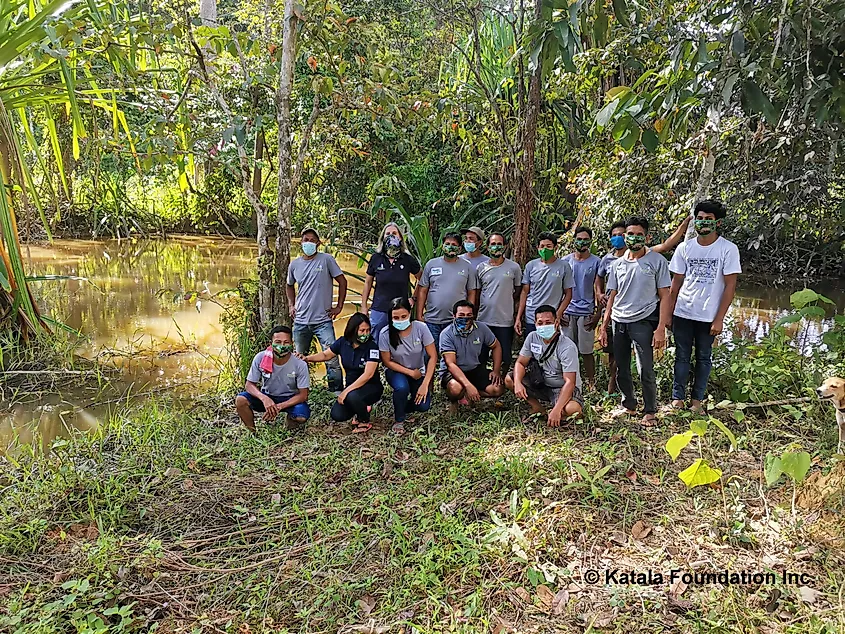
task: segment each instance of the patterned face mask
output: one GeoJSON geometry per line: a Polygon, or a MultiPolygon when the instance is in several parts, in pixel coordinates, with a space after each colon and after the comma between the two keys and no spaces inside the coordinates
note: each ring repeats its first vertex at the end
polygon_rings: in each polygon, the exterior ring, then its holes
{"type": "Polygon", "coordinates": [[[367,334],[360,334],[356,337],[360,343],[366,343],[370,338],[370,333],[365,333],[367,334]]]}
{"type": "Polygon", "coordinates": [[[443,251],[446,256],[453,257],[457,256],[460,252],[460,246],[452,244],[443,244],[443,251]]]}
{"type": "Polygon", "coordinates": [[[461,336],[467,336],[471,331],[473,327],[473,318],[460,317],[454,319],[454,323],[456,332],[461,336]]]}
{"type": "Polygon", "coordinates": [[[717,229],[718,221],[714,219],[695,219],[694,224],[696,232],[700,235],[708,235],[717,229]]]}
{"type": "Polygon", "coordinates": [[[384,237],[385,252],[389,256],[394,257],[401,252],[401,240],[398,236],[392,235],[388,235],[384,237]]]}
{"type": "Polygon", "coordinates": [[[489,253],[494,256],[497,257],[503,254],[505,250],[505,246],[502,244],[493,244],[488,247],[489,253]]]}
{"type": "Polygon", "coordinates": [[[591,239],[576,238],[573,243],[577,251],[581,252],[585,251],[589,249],[591,243],[591,239]]]}
{"type": "Polygon", "coordinates": [[[637,251],[644,247],[645,243],[645,236],[636,234],[625,234],[625,243],[628,248],[632,251],[637,251]]]}
{"type": "Polygon", "coordinates": [[[292,344],[287,344],[273,343],[272,347],[274,355],[278,357],[282,357],[292,352],[293,348],[292,344]]]}

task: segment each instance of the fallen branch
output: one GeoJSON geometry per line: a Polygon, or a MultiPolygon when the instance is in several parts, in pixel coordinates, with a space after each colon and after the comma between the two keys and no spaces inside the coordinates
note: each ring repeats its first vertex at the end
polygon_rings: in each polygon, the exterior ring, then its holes
{"type": "Polygon", "coordinates": [[[778,406],[797,403],[813,401],[816,398],[808,396],[803,397],[795,397],[786,399],[762,402],[758,403],[730,403],[723,406],[716,406],[717,409],[759,408],[773,406],[778,406]]]}

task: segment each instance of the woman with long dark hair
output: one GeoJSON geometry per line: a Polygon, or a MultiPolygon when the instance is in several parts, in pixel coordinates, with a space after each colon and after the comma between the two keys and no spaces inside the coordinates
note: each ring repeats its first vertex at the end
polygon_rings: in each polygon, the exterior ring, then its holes
{"type": "Polygon", "coordinates": [[[419,261],[409,252],[405,238],[399,226],[392,221],[385,225],[378,245],[368,264],[362,296],[361,312],[368,314],[371,320],[374,339],[378,337],[382,328],[388,324],[391,300],[410,297],[410,278],[412,274],[418,280],[422,270],[419,261]],[[372,305],[368,306],[371,290],[375,287],[372,300],[372,305]]]}
{"type": "Polygon", "coordinates": [[[382,361],[386,368],[386,378],[393,390],[394,421],[393,431],[400,434],[404,433],[404,425],[408,412],[421,412],[430,409],[432,394],[432,388],[437,360],[437,355],[433,337],[427,326],[421,322],[411,320],[411,306],[408,298],[400,297],[394,299],[390,305],[390,320],[387,328],[383,329],[379,337],[379,348],[382,361]]]}
{"type": "Polygon", "coordinates": [[[332,407],[330,415],[334,421],[343,422],[354,418],[355,424],[354,433],[362,433],[371,430],[370,415],[371,407],[382,398],[383,388],[378,371],[380,358],[378,346],[372,338],[369,318],[361,313],[355,313],[349,318],[343,336],[339,338],[327,349],[319,353],[301,357],[307,363],[317,363],[340,357],[346,380],[346,386],[332,407]]]}

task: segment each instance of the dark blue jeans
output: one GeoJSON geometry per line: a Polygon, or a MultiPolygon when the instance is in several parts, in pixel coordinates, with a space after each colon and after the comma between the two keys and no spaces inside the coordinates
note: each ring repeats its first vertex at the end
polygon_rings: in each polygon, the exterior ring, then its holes
{"type": "MultiPolygon", "coordinates": [[[[502,348],[502,368],[503,374],[506,374],[510,367],[512,360],[512,352],[514,336],[514,326],[507,327],[489,326],[502,348]]],[[[480,357],[480,364],[486,367],[491,355],[489,348],[484,347],[480,357]]]]}
{"type": "Polygon", "coordinates": [[[433,384],[429,387],[428,394],[423,402],[419,404],[415,403],[416,395],[424,379],[412,379],[407,375],[387,369],[385,374],[387,381],[393,390],[394,422],[404,422],[408,412],[424,412],[430,409],[431,404],[433,384]]]}
{"type": "Polygon", "coordinates": [[[675,316],[673,320],[672,332],[675,344],[675,356],[672,400],[685,400],[691,367],[692,349],[695,348],[695,368],[691,396],[692,400],[703,401],[712,365],[712,348],[715,338],[710,334],[711,322],[701,322],[675,316]]]}
{"type": "Polygon", "coordinates": [[[425,322],[434,339],[434,343],[437,351],[439,357],[440,334],[449,326],[451,322],[447,322],[440,324],[425,322]]]}

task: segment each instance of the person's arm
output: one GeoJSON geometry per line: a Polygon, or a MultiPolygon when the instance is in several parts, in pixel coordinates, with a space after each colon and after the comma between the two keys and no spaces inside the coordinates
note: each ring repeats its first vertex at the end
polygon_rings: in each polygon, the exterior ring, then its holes
{"type": "Polygon", "coordinates": [[[729,274],[724,276],[724,280],[725,286],[717,313],[711,326],[710,334],[714,336],[721,334],[724,328],[724,318],[734,298],[738,279],[738,274],[729,274]]]}
{"type": "Polygon", "coordinates": [[[576,372],[567,372],[563,374],[565,383],[561,389],[557,400],[555,404],[548,414],[548,424],[552,427],[558,427],[560,423],[566,405],[571,399],[574,393],[576,382],[576,372]]]}
{"type": "Polygon", "coordinates": [[[672,278],[668,301],[669,307],[669,320],[666,325],[670,328],[672,327],[673,315],[677,300],[685,279],[685,275],[681,273],[675,273],[672,278]]]}
{"type": "Polygon", "coordinates": [[[475,269],[470,265],[469,273],[467,277],[467,298],[475,307],[477,312],[479,307],[478,300],[480,292],[480,286],[477,275],[477,269],[475,269]]]}
{"type": "Polygon", "coordinates": [[[367,274],[365,278],[363,289],[361,295],[361,312],[366,315],[368,315],[369,309],[368,305],[369,301],[369,297],[371,292],[374,280],[374,275],[367,274]]]}
{"type": "Polygon", "coordinates": [[[515,331],[517,335],[522,335],[523,330],[522,323],[525,313],[528,295],[530,291],[530,284],[526,283],[522,284],[521,291],[517,313],[515,321],[515,331]]]}
{"type": "Polygon", "coordinates": [[[517,398],[524,400],[528,398],[527,392],[522,381],[523,381],[527,365],[530,361],[530,357],[521,355],[519,355],[514,366],[514,373],[513,377],[514,387],[514,393],[517,398]]]}
{"type": "Polygon", "coordinates": [[[494,344],[489,348],[492,350],[493,366],[490,377],[492,383],[496,386],[500,385],[502,381],[501,373],[501,369],[503,357],[503,349],[498,340],[494,340],[494,344]]]}
{"type": "Polygon", "coordinates": [[[309,388],[300,388],[296,394],[288,400],[281,403],[277,406],[279,411],[287,409],[301,403],[305,403],[307,401],[309,392],[309,388]]]}
{"type": "Polygon", "coordinates": [[[605,282],[602,276],[597,274],[594,281],[594,294],[596,301],[596,307],[604,306],[606,301],[605,292],[605,282]]]}
{"type": "Polygon", "coordinates": [[[468,291],[468,301],[472,303],[477,309],[478,306],[478,301],[479,289],[473,289],[468,291]]]}
{"type": "Polygon", "coordinates": [[[557,320],[559,323],[562,319],[565,311],[571,301],[572,295],[572,288],[568,288],[564,290],[564,294],[562,299],[557,310],[557,320]]]}
{"type": "Polygon", "coordinates": [[[316,363],[329,361],[337,356],[331,349],[325,349],[318,353],[310,355],[304,355],[299,358],[308,363],[316,363]]]}
{"type": "Polygon", "coordinates": [[[688,215],[668,238],[662,243],[650,248],[657,253],[666,253],[672,250],[681,242],[684,237],[692,216],[688,215]]]}
{"type": "Polygon", "coordinates": [[[669,287],[657,288],[660,305],[660,316],[658,326],[654,333],[652,345],[655,350],[664,349],[666,342],[666,329],[671,320],[673,308],[669,299],[670,291],[669,287]]]}
{"type": "Polygon", "coordinates": [[[434,376],[436,372],[437,354],[435,343],[426,344],[425,348],[428,358],[425,376],[419,388],[414,403],[419,404],[423,402],[429,394],[434,376]]]}
{"type": "Polygon", "coordinates": [[[332,319],[336,318],[343,310],[347,293],[348,283],[345,275],[341,274],[334,278],[338,285],[338,300],[336,306],[329,311],[329,314],[332,319]]]}
{"type": "Polygon", "coordinates": [[[381,359],[383,364],[386,368],[398,373],[404,374],[414,379],[420,378],[421,374],[418,369],[408,369],[392,359],[392,354],[388,351],[380,351],[381,359]]]}
{"type": "Polygon", "coordinates": [[[470,401],[479,401],[480,395],[477,389],[469,380],[457,364],[456,355],[455,351],[441,351],[447,370],[455,380],[459,382],[465,389],[467,397],[470,401]]]}
{"type": "Polygon", "coordinates": [[[607,296],[607,304],[605,310],[604,317],[601,324],[601,329],[599,335],[599,341],[603,347],[607,345],[607,329],[610,324],[613,305],[617,292],[614,288],[607,296]]]}
{"type": "Polygon", "coordinates": [[[347,395],[353,391],[362,387],[374,376],[377,371],[378,365],[378,361],[368,361],[365,365],[364,371],[360,377],[350,385],[344,389],[338,397],[338,403],[343,404],[347,395]]]}
{"type": "Polygon", "coordinates": [[[424,311],[429,289],[427,286],[422,286],[418,283],[417,288],[417,298],[415,307],[416,313],[416,320],[419,321],[424,322],[424,311]]]}
{"type": "Polygon", "coordinates": [[[288,283],[286,286],[286,293],[289,306],[289,314],[291,318],[295,318],[296,311],[295,304],[295,285],[288,283]]]}
{"type": "Polygon", "coordinates": [[[268,413],[272,410],[276,409],[276,405],[271,398],[270,398],[260,390],[258,386],[255,382],[247,380],[245,384],[245,391],[251,395],[259,399],[264,404],[266,413],[268,413]]]}

